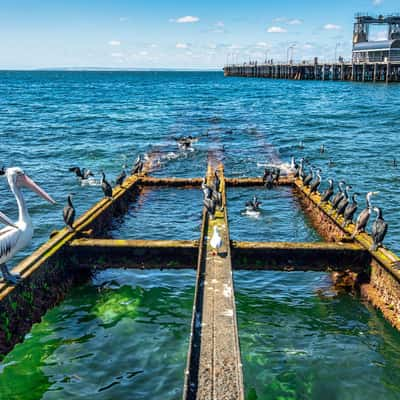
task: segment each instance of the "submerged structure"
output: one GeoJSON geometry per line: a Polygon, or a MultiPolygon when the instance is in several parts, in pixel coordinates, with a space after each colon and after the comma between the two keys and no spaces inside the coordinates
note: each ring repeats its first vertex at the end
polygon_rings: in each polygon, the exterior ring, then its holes
{"type": "Polygon", "coordinates": [[[257,62],[239,65],[235,64],[224,66],[224,72],[225,76],[277,78],[303,80],[339,80],[383,82],[400,82],[400,15],[393,15],[372,17],[364,14],[356,14],[353,32],[353,45],[351,62],[345,62],[341,57],[331,63],[319,63],[317,57],[312,64],[306,61],[296,64],[289,60],[285,63],[278,63],[268,62],[258,64],[257,62]],[[382,40],[370,40],[370,25],[378,25],[387,28],[386,38],[382,40]]]}
{"type": "Polygon", "coordinates": [[[194,302],[183,394],[184,400],[201,399],[244,399],[242,368],[236,316],[235,295],[232,273],[234,269],[335,272],[336,282],[359,292],[374,304],[396,328],[400,330],[400,272],[396,268],[400,259],[386,248],[371,251],[372,238],[366,233],[354,234],[355,225],[351,224],[343,228],[343,217],[331,215],[332,205],[322,203],[319,192],[311,193],[301,180],[290,176],[280,178],[275,184],[289,186],[316,230],[326,240],[318,243],[254,242],[231,241],[229,231],[229,206],[225,193],[238,187],[263,187],[263,177],[243,178],[227,178],[222,163],[210,152],[207,171],[207,185],[215,184],[215,170],[220,180],[221,206],[212,215],[203,207],[199,239],[195,241],[113,239],[105,236],[114,217],[125,213],[131,203],[137,200],[143,187],[183,187],[200,189],[203,178],[160,178],[148,176],[146,170],[131,176],[113,190],[113,196],[102,200],[75,221],[72,231],[67,228],[53,234],[49,241],[13,269],[21,274],[22,282],[15,286],[7,283],[0,283],[0,351],[3,355],[12,349],[49,308],[58,303],[73,285],[89,278],[93,269],[116,268],[197,268],[194,302]],[[215,231],[219,232],[220,241],[217,247],[210,239],[215,231]]]}

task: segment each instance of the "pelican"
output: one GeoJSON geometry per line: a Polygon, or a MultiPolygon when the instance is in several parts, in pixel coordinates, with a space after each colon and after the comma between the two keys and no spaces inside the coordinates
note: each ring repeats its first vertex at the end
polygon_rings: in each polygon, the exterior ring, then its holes
{"type": "Polygon", "coordinates": [[[332,196],[334,192],[333,186],[334,188],[334,183],[332,179],[328,179],[329,185],[329,186],[322,195],[321,199],[320,204],[326,202],[328,202],[332,196]]]}
{"type": "Polygon", "coordinates": [[[69,231],[73,232],[73,225],[72,227],[75,217],[75,211],[74,207],[72,203],[72,194],[69,194],[67,200],[67,205],[64,207],[63,212],[63,216],[65,224],[68,226],[69,231]]]}
{"type": "Polygon", "coordinates": [[[372,211],[372,207],[371,200],[372,195],[376,195],[380,193],[378,192],[372,192],[372,191],[367,193],[366,198],[366,207],[359,215],[356,221],[356,227],[352,235],[353,240],[357,234],[358,234],[365,231],[365,228],[369,220],[372,211]]]}
{"type": "Polygon", "coordinates": [[[104,196],[112,199],[112,188],[111,186],[105,178],[105,176],[104,172],[102,172],[101,185],[104,195],[104,196]]]}
{"type": "Polygon", "coordinates": [[[377,217],[372,226],[371,234],[373,239],[373,244],[371,248],[371,250],[375,251],[380,247],[382,246],[382,243],[388,229],[388,225],[386,221],[385,221],[383,217],[382,211],[379,207],[374,207],[373,210],[377,213],[377,217]]]}
{"type": "Polygon", "coordinates": [[[15,196],[18,207],[19,214],[18,221],[10,225],[10,220],[6,217],[6,221],[9,226],[0,230],[0,269],[5,280],[15,285],[20,279],[19,275],[11,274],[5,264],[20,250],[27,246],[31,241],[33,234],[33,226],[21,188],[25,187],[29,188],[46,200],[52,204],[56,203],[51,197],[30,178],[24,172],[21,168],[15,167],[4,169],[3,174],[6,176],[11,190],[15,196]]]}

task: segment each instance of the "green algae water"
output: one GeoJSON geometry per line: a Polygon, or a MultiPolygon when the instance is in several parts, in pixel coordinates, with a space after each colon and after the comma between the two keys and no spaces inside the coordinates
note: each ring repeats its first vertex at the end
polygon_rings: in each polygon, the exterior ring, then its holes
{"type": "Polygon", "coordinates": [[[195,278],[194,271],[182,271],[179,276],[171,272],[108,270],[97,274],[90,284],[72,290],[65,302],[46,313],[41,323],[35,325],[24,341],[5,357],[1,364],[0,375],[0,400],[74,399],[140,399],[153,398],[176,399],[181,397],[189,334],[195,278]]]}
{"type": "MultiPolygon", "coordinates": [[[[382,207],[390,226],[385,244],[399,253],[400,220],[397,213],[400,200],[400,170],[391,163],[400,151],[398,85],[377,85],[336,82],[234,79],[224,78],[222,73],[134,72],[0,72],[0,161],[7,166],[20,166],[59,202],[56,206],[48,205],[29,191],[26,195],[35,228],[34,242],[16,257],[17,262],[47,240],[50,232],[62,226],[61,213],[68,193],[75,192],[74,201],[79,216],[103,196],[99,186],[81,187],[67,168],[76,165],[92,169],[98,179],[100,170],[104,170],[110,182],[116,178],[125,162],[130,166],[139,153],[157,152],[162,155],[156,176],[200,177],[205,173],[208,149],[217,149],[222,155],[227,176],[261,176],[265,163],[289,161],[291,155],[308,157],[314,165],[323,169],[323,190],[327,178],[344,179],[362,194],[370,190],[380,190],[374,204],[382,207]],[[189,134],[200,137],[192,152],[181,152],[174,138],[189,134]],[[327,150],[322,154],[318,151],[322,143],[327,150]]],[[[181,399],[188,346],[195,279],[195,271],[130,271],[114,269],[97,273],[91,282],[70,292],[61,304],[48,312],[21,343],[0,362],[0,400],[119,399],[181,399]]],[[[234,271],[234,279],[246,399],[387,400],[400,399],[400,338],[378,312],[351,296],[331,292],[329,274],[234,271]]],[[[254,188],[228,190],[228,207],[232,240],[320,241],[288,189],[282,188],[269,192],[254,188]],[[244,205],[255,193],[262,203],[262,213],[258,219],[243,215],[244,205]]],[[[198,239],[202,200],[200,190],[148,190],[132,204],[128,214],[115,222],[108,236],[117,238],[198,239]]],[[[0,179],[0,210],[16,218],[15,201],[4,180],[0,179]]]]}

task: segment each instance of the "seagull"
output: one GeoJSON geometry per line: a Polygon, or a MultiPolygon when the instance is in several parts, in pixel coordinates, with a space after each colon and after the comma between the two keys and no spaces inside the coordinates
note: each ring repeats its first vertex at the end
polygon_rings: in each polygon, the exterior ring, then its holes
{"type": "Polygon", "coordinates": [[[18,207],[19,213],[18,221],[10,225],[10,220],[6,216],[6,219],[2,218],[2,222],[4,221],[9,225],[0,231],[0,269],[5,280],[11,284],[15,284],[20,280],[20,276],[12,274],[9,271],[6,264],[18,251],[26,247],[30,242],[32,238],[34,229],[21,188],[25,187],[30,189],[52,204],[56,203],[51,197],[30,178],[25,173],[21,168],[15,167],[0,170],[0,175],[5,175],[11,190],[15,196],[18,207]]]}
{"type": "Polygon", "coordinates": [[[111,198],[112,200],[112,188],[110,184],[109,184],[105,178],[105,175],[103,171],[102,173],[101,186],[105,197],[111,198]]]}
{"type": "Polygon", "coordinates": [[[64,207],[63,212],[63,216],[65,224],[67,225],[70,232],[74,231],[73,230],[73,225],[72,227],[75,217],[75,211],[74,207],[72,203],[72,194],[69,194],[67,200],[67,205],[64,207]]]}
{"type": "Polygon", "coordinates": [[[218,250],[222,245],[222,239],[220,235],[219,234],[217,226],[214,226],[213,229],[213,235],[210,241],[210,244],[212,248],[218,250]]]}

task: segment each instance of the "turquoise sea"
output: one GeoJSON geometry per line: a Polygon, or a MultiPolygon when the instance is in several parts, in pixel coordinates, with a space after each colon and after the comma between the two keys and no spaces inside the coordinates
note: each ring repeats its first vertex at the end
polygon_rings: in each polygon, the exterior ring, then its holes
{"type": "MultiPolygon", "coordinates": [[[[384,244],[399,253],[400,150],[399,119],[400,105],[399,86],[342,82],[294,81],[233,78],[224,78],[222,72],[2,72],[0,78],[0,162],[7,166],[19,166],[59,202],[54,207],[30,192],[25,192],[35,227],[34,243],[16,258],[15,263],[46,241],[51,232],[63,226],[61,214],[68,193],[75,192],[74,201],[78,214],[83,213],[103,196],[99,186],[81,186],[68,168],[76,165],[92,169],[98,180],[101,169],[113,181],[126,161],[129,167],[138,154],[159,152],[161,166],[153,174],[159,176],[202,176],[205,172],[208,150],[213,149],[223,156],[226,176],[261,176],[264,163],[289,161],[291,155],[307,157],[323,171],[323,178],[345,179],[361,195],[360,208],[364,206],[364,193],[370,190],[380,191],[374,203],[382,207],[390,228],[384,244]],[[199,136],[193,152],[179,151],[174,138],[185,135],[199,136]],[[322,143],[327,151],[321,154],[319,150],[322,143]],[[393,165],[393,158],[398,158],[399,167],[393,165]]],[[[113,269],[98,273],[88,284],[73,289],[63,303],[48,312],[19,345],[0,362],[0,400],[79,399],[177,399],[181,398],[196,271],[138,271],[113,269]]],[[[400,334],[390,327],[380,314],[354,296],[332,292],[329,274],[235,271],[234,278],[246,399],[290,399],[385,400],[400,399],[400,334]]],[[[261,188],[229,189],[228,204],[232,239],[270,241],[316,241],[320,240],[287,188],[267,192],[261,188]],[[263,201],[261,218],[253,219],[243,215],[244,204],[254,193],[263,201]]],[[[145,190],[123,219],[115,222],[109,234],[116,238],[195,239],[199,236],[202,198],[199,190],[145,190]]],[[[5,180],[0,178],[0,210],[16,219],[17,208],[5,180]]]]}

